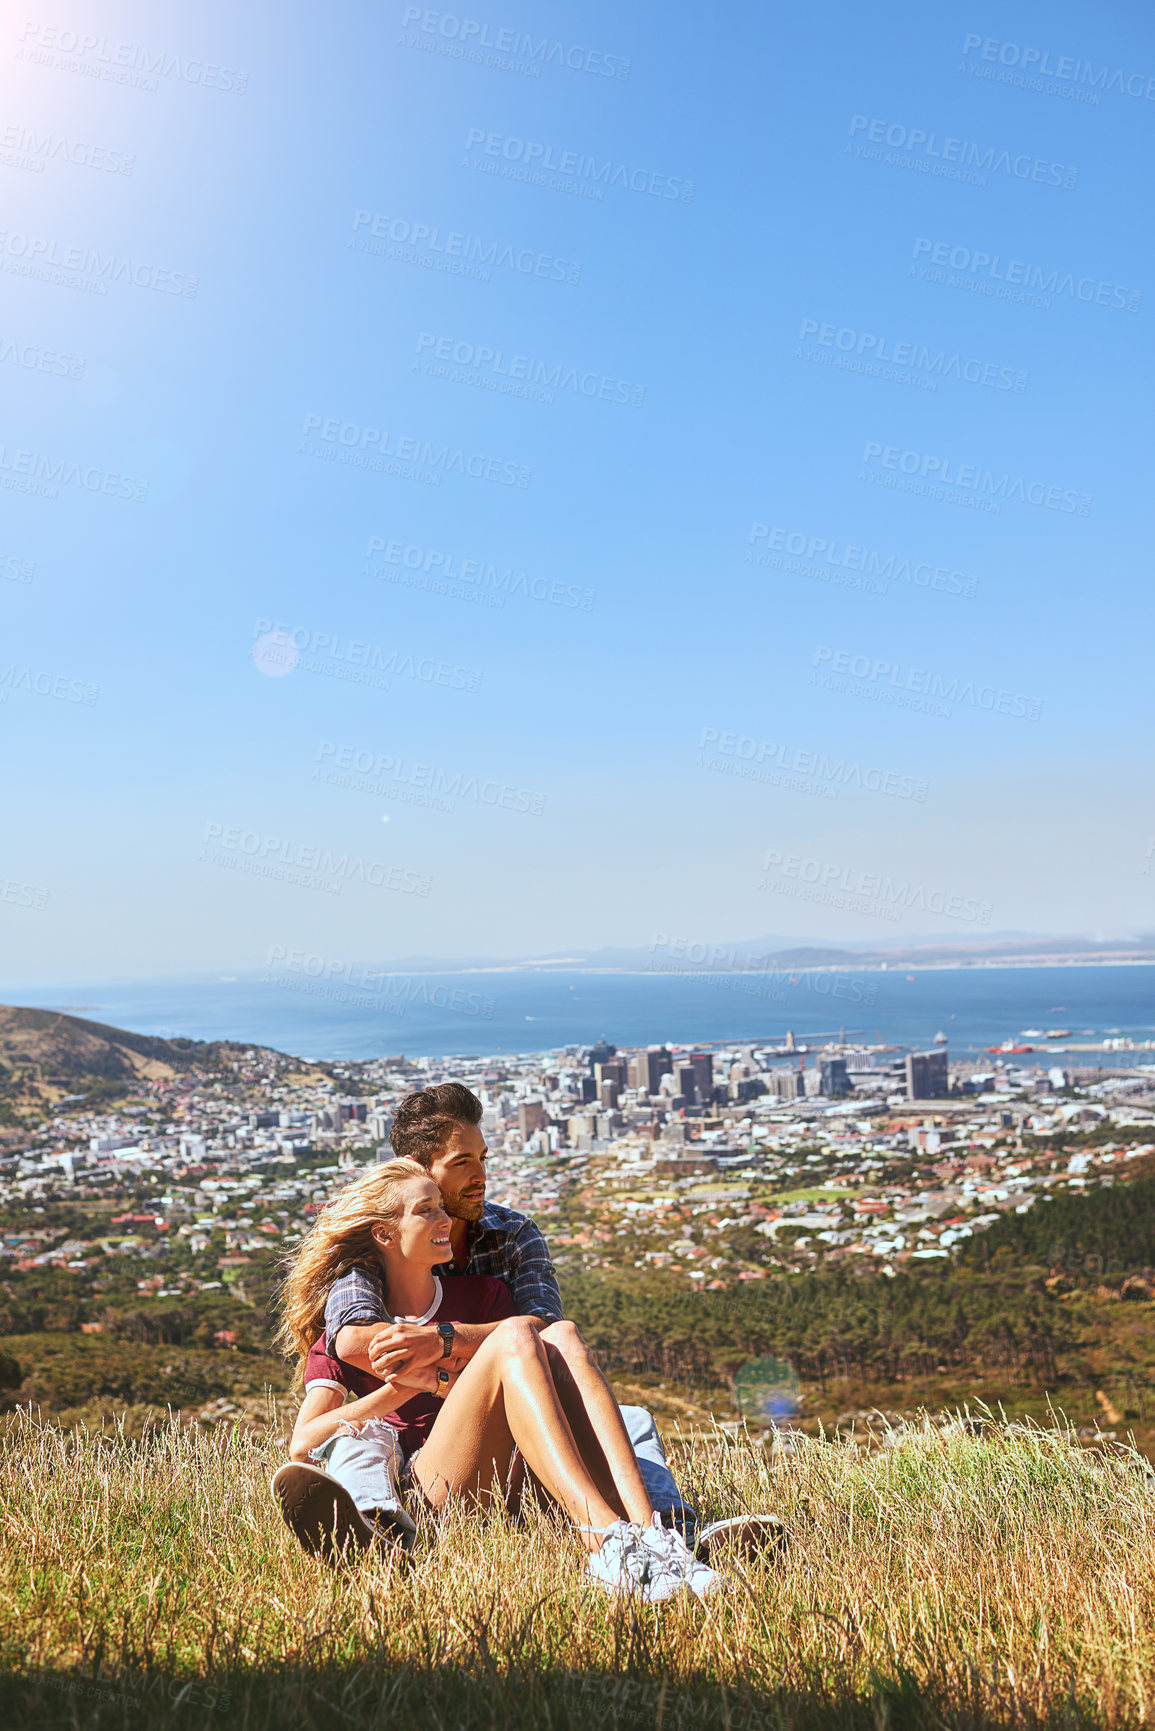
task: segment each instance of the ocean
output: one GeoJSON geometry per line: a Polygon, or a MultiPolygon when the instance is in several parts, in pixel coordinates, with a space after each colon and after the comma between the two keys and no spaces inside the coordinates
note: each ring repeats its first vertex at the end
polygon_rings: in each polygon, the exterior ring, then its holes
{"type": "MultiPolygon", "coordinates": [[[[483,1055],[551,1050],[606,1038],[615,1045],[703,1042],[776,1042],[792,1029],[798,1043],[820,1044],[831,1036],[922,1049],[944,1032],[952,1055],[981,1057],[988,1047],[1031,1030],[1070,1029],[1070,1040],[1028,1041],[1044,1051],[1111,1038],[1151,1039],[1155,1032],[1155,965],[928,969],[875,971],[690,974],[517,971],[317,978],[292,973],[111,983],[97,987],[5,987],[4,1000],[17,1005],[52,1008],[140,1033],[243,1041],[317,1059],[367,1059],[400,1052],[410,1056],[483,1055]]],[[[1114,1063],[1155,1062],[1155,1052],[1136,1052],[1114,1063]]],[[[1094,1053],[1069,1051],[1068,1063],[1094,1064],[1094,1053]]]]}

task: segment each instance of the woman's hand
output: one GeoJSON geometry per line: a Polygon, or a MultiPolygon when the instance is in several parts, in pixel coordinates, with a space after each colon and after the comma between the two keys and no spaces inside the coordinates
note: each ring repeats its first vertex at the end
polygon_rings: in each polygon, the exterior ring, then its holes
{"type": "MultiPolygon", "coordinates": [[[[417,1370],[406,1370],[402,1376],[393,1375],[392,1381],[398,1388],[401,1396],[398,1406],[418,1392],[439,1393],[438,1366],[428,1366],[417,1370]]],[[[450,1386],[456,1381],[457,1373],[450,1371],[450,1386]]]]}

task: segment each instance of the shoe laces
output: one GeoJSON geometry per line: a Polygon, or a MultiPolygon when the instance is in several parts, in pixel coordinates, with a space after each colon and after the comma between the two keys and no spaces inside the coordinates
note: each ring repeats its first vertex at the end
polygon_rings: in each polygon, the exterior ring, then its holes
{"type": "Polygon", "coordinates": [[[657,1573],[671,1575],[699,1592],[705,1582],[713,1580],[712,1572],[694,1557],[678,1529],[664,1527],[656,1514],[651,1526],[643,1530],[643,1541],[655,1559],[657,1573]]]}
{"type": "Polygon", "coordinates": [[[652,1526],[642,1528],[642,1543],[653,1559],[653,1572],[657,1575],[664,1575],[688,1582],[694,1567],[693,1557],[686,1548],[686,1542],[674,1527],[662,1527],[660,1517],[656,1516],[652,1526]]]}
{"type": "Polygon", "coordinates": [[[616,1551],[622,1572],[639,1584],[644,1584],[650,1579],[653,1567],[653,1553],[646,1541],[647,1529],[625,1520],[615,1522],[604,1529],[579,1525],[576,1530],[602,1537],[602,1552],[611,1547],[616,1551]]]}
{"type": "Polygon", "coordinates": [[[688,1567],[693,1560],[682,1536],[676,1528],[668,1528],[663,1525],[659,1516],[655,1514],[650,1525],[642,1530],[642,1541],[649,1550],[668,1563],[688,1567]]]}

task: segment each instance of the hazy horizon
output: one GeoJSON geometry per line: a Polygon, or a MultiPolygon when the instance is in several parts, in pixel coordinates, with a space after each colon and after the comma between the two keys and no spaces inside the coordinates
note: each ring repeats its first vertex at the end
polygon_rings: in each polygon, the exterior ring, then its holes
{"type": "Polygon", "coordinates": [[[221,972],[221,966],[152,972],[44,971],[38,979],[9,977],[4,992],[114,986],[250,982],[287,970],[318,977],[370,979],[376,973],[404,975],[423,970],[441,974],[507,973],[702,974],[748,971],[760,961],[810,955],[812,968],[837,967],[837,957],[851,958],[860,970],[878,967],[878,959],[889,956],[911,967],[972,968],[985,956],[984,966],[1012,965],[1017,952],[1041,955],[1040,967],[1063,965],[1052,958],[1085,950],[1096,956],[1096,965],[1112,965],[1102,954],[1112,948],[1155,950],[1155,936],[1140,933],[1131,939],[1111,940],[1083,934],[1033,934],[997,933],[967,942],[927,933],[888,943],[884,940],[831,941],[811,936],[775,936],[729,941],[693,941],[659,933],[660,943],[581,950],[576,946],[516,956],[475,955],[423,952],[392,956],[356,952],[340,955],[297,947],[273,946],[258,965],[232,964],[234,972],[221,972]]]}

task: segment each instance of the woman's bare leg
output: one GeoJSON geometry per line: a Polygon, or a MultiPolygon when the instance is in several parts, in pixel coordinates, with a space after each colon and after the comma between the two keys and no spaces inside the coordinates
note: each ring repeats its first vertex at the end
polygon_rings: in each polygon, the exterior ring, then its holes
{"type": "Polygon", "coordinates": [[[555,1385],[576,1445],[590,1475],[607,1501],[619,1507],[629,1519],[646,1525],[654,1512],[616,1401],[606,1379],[594,1363],[578,1328],[571,1322],[561,1321],[540,1332],[547,1345],[555,1385]]]}
{"type": "MultiPolygon", "coordinates": [[[[414,1473],[431,1503],[440,1508],[454,1491],[487,1503],[507,1473],[515,1443],[533,1474],[576,1524],[602,1530],[621,1518],[621,1512],[599,1490],[582,1460],[553,1382],[545,1347],[535,1326],[527,1318],[511,1318],[497,1328],[462,1371],[414,1464],[414,1473]]],[[[643,1492],[644,1512],[640,1504],[635,1519],[649,1520],[650,1509],[643,1492]]],[[[588,1550],[597,1551],[600,1542],[596,1535],[585,1535],[588,1550]]]]}

